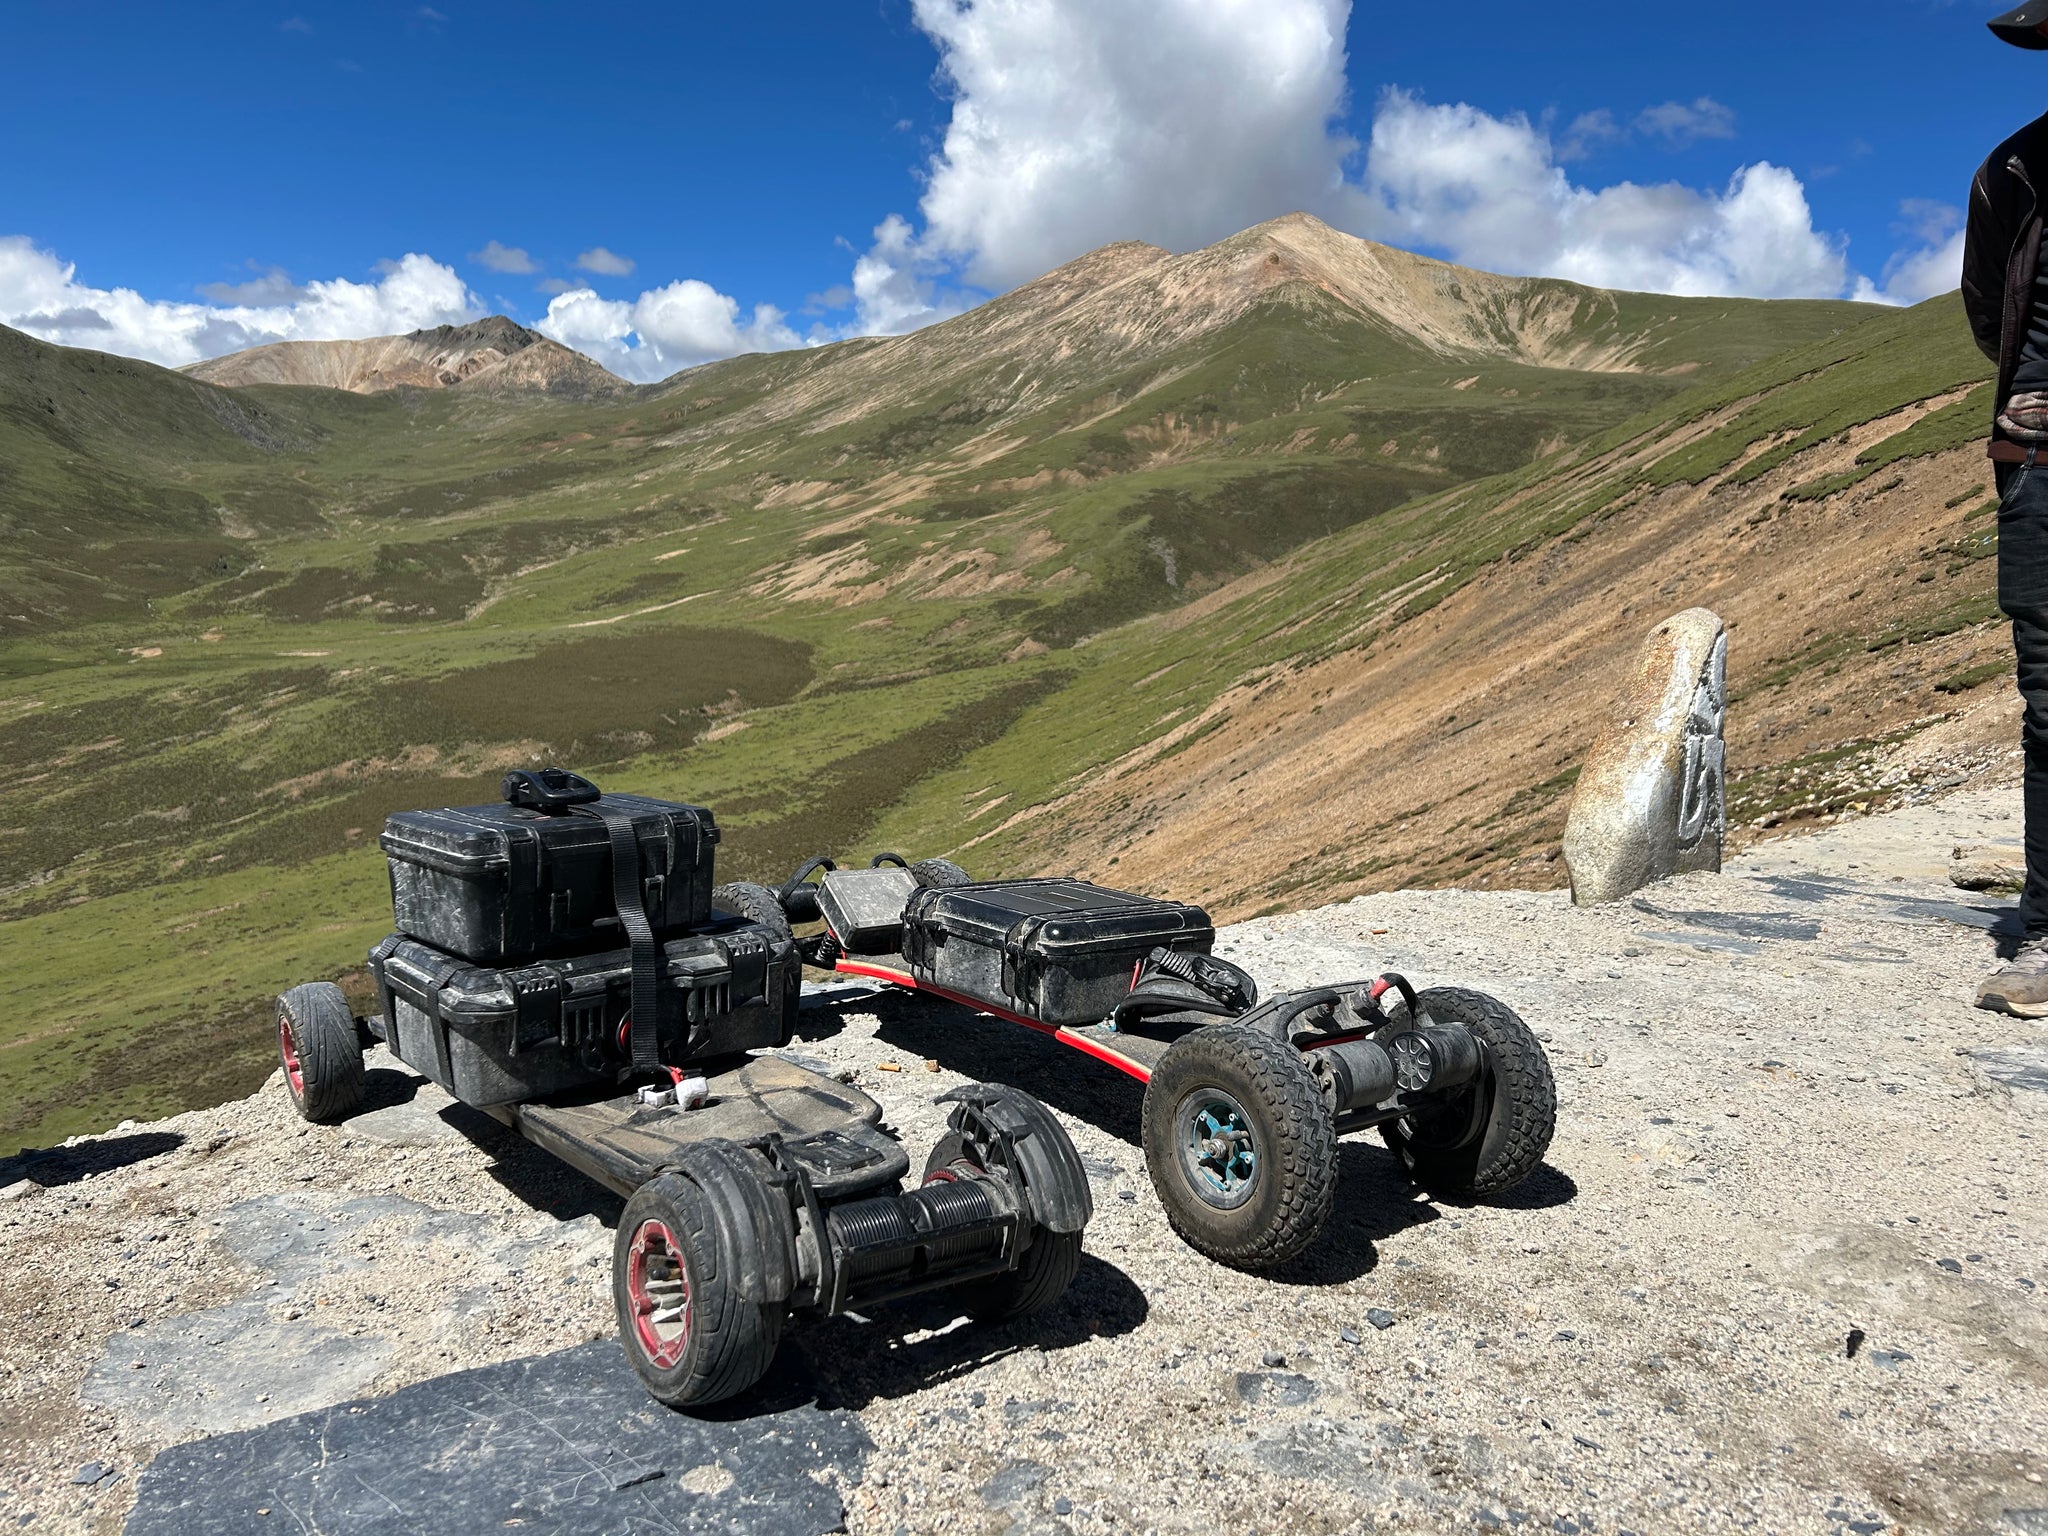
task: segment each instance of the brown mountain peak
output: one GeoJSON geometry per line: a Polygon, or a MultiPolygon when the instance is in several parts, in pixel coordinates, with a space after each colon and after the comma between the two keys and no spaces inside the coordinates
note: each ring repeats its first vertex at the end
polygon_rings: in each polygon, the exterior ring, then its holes
{"type": "Polygon", "coordinates": [[[181,371],[212,384],[233,387],[257,384],[311,385],[369,394],[397,388],[442,389],[460,387],[483,393],[600,397],[627,392],[633,387],[590,359],[500,314],[473,322],[420,329],[404,335],[330,341],[278,342],[190,365],[181,371]]]}

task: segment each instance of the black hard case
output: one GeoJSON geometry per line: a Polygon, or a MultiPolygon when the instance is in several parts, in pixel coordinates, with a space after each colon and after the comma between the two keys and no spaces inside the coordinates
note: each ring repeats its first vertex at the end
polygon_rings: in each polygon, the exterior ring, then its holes
{"type": "Polygon", "coordinates": [[[904,954],[918,980],[1054,1025],[1079,1025],[1106,1019],[1128,991],[1136,964],[1157,946],[1206,953],[1213,947],[1214,927],[1200,907],[1130,894],[1071,879],[1035,879],[922,889],[912,896],[904,913],[904,954]]]}
{"type": "MultiPolygon", "coordinates": [[[[596,1082],[610,1082],[616,1074],[619,1031],[630,1010],[631,958],[628,950],[535,962],[515,968],[480,967],[403,936],[394,934],[371,950],[368,963],[379,988],[386,1042],[400,1059],[471,1105],[486,1106],[529,1099],[596,1082]],[[608,1044],[613,1054],[584,1049],[608,1044]]],[[[661,973],[676,995],[659,1041],[661,1061],[674,1066],[780,1043],[787,1037],[788,974],[802,963],[793,943],[777,930],[735,919],[723,919],[663,946],[661,973]]]]}
{"type": "MultiPolygon", "coordinates": [[[[500,803],[482,806],[402,812],[389,817],[379,840],[388,860],[395,920],[400,933],[479,965],[500,965],[624,944],[612,890],[610,833],[603,821],[582,814],[551,814],[500,803]]],[[[648,918],[658,937],[702,921],[710,914],[718,830],[711,812],[703,808],[616,793],[600,801],[645,822],[640,834],[641,889],[648,918]]]]}
{"type": "Polygon", "coordinates": [[[885,866],[876,868],[830,872],[818,888],[817,900],[822,918],[849,954],[891,954],[901,947],[903,917],[909,899],[920,888],[914,874],[906,869],[885,866]]]}

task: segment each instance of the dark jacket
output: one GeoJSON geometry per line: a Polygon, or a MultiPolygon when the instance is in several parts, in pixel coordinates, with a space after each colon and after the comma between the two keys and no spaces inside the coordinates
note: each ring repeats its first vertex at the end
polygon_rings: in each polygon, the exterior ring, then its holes
{"type": "Polygon", "coordinates": [[[2032,122],[1996,148],[1976,173],[1971,190],[1961,286],[1962,295],[1977,344],[1998,367],[1994,416],[2005,407],[2024,342],[2042,243],[2042,210],[2036,188],[2048,189],[2048,115],[2032,122]]]}

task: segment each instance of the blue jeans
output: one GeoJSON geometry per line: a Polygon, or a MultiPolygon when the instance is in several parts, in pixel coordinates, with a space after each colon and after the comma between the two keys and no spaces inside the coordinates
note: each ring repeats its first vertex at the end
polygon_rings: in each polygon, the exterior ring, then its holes
{"type": "Polygon", "coordinates": [[[2040,465],[1997,465],[1996,474],[2000,500],[1998,516],[1998,586],[2000,607],[2012,621],[2019,690],[2023,700],[2024,793],[2023,798],[2027,876],[2020,913],[2028,939],[2048,937],[2048,449],[2042,449],[2040,465]]]}

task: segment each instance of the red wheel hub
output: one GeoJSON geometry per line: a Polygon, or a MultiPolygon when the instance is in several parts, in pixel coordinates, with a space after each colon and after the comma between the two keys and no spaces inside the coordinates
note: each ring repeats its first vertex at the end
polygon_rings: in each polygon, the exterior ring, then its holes
{"type": "Polygon", "coordinates": [[[278,1031],[280,1051],[290,1090],[295,1099],[303,1098],[305,1085],[302,1064],[295,1044],[290,1017],[280,1010],[278,1021],[278,1031]]]}
{"type": "Polygon", "coordinates": [[[682,1359],[688,1344],[692,1319],[692,1302],[687,1272],[680,1247],[666,1225],[657,1219],[644,1220],[634,1232],[627,1254],[627,1288],[636,1343],[652,1364],[661,1369],[671,1369],[682,1359]]]}

